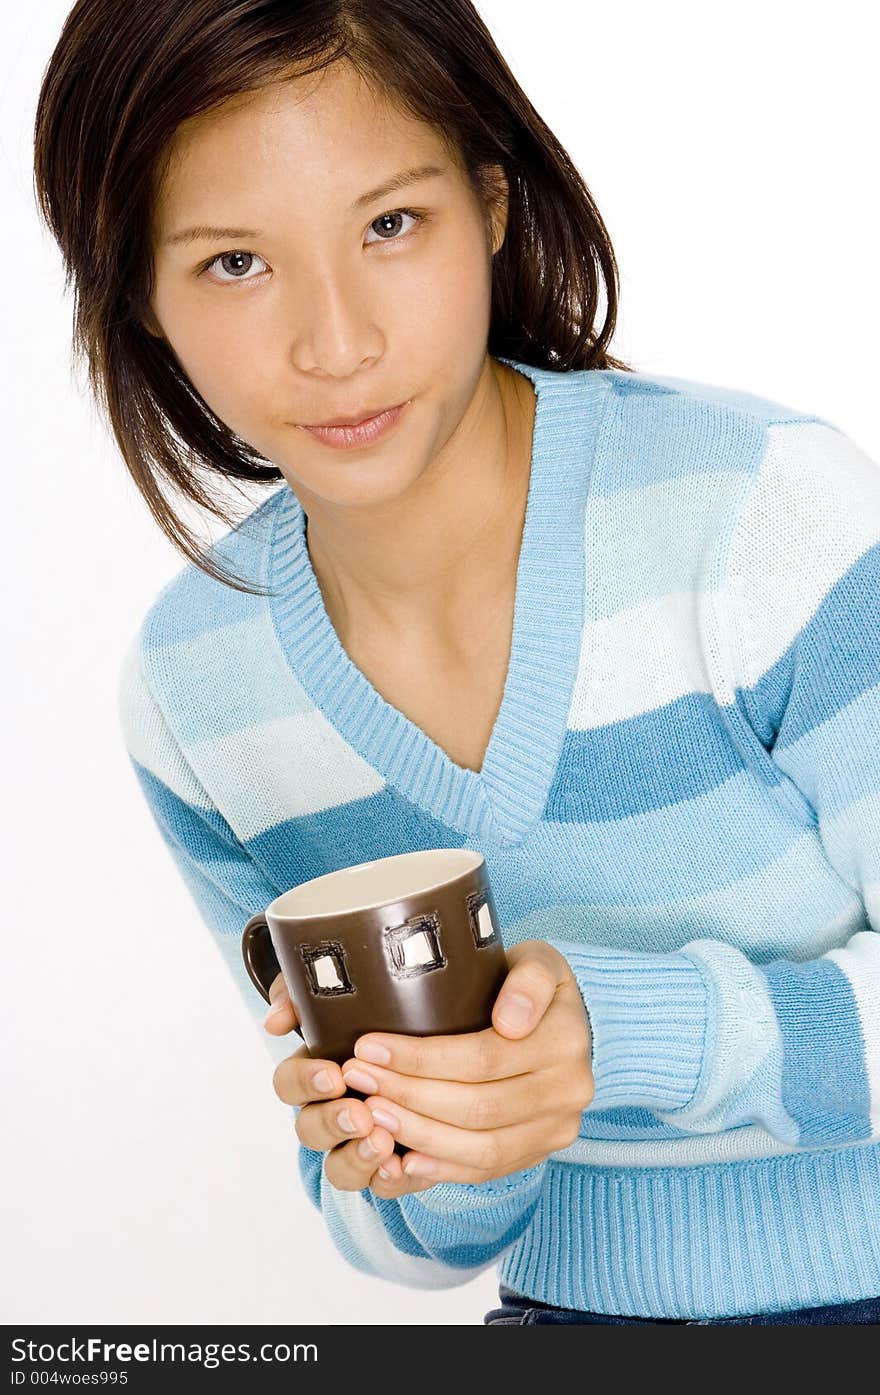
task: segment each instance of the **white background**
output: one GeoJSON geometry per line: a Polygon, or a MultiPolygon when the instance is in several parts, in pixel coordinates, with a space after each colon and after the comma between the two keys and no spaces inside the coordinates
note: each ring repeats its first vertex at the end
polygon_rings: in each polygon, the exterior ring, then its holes
{"type": "MultiPolygon", "coordinates": [[[[71,301],[63,295],[60,255],[37,219],[31,181],[32,124],[40,78],[69,8],[67,0],[42,0],[5,12],[0,78],[3,468],[7,531],[1,551],[3,702],[2,1052],[6,1121],[0,1180],[4,1257],[0,1321],[7,1323],[478,1323],[497,1297],[492,1269],[461,1288],[424,1292],[365,1277],[341,1260],[301,1187],[291,1113],[271,1089],[272,1061],[150,819],[123,748],[115,708],[117,674],[125,643],[160,588],[184,563],[154,524],[69,359],[71,301]],[[172,949],[182,970],[167,970],[172,949]]],[[[621,269],[622,300],[614,351],[637,368],[745,389],[832,420],[877,460],[880,452],[875,328],[879,314],[876,48],[870,38],[871,7],[857,0],[834,4],[585,3],[572,0],[485,0],[478,6],[515,74],[586,178],[610,231],[621,269]]]]}

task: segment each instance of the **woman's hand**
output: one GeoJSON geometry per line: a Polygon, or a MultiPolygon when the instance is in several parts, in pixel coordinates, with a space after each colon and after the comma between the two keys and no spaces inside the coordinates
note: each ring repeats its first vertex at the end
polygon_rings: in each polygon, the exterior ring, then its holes
{"type": "MultiPolygon", "coordinates": [[[[590,1027],[578,987],[565,958],[543,940],[524,941],[507,951],[509,971],[493,1008],[491,1027],[476,1033],[421,1037],[373,1033],[362,1036],[355,1044],[355,1055],[340,1067],[324,1062],[334,1077],[368,1096],[366,1101],[349,1101],[363,1129],[367,1125],[360,1110],[370,1113],[383,1154],[368,1180],[336,1182],[327,1159],[328,1178],[349,1189],[369,1186],[378,1196],[391,1199],[444,1182],[477,1183],[530,1167],[577,1138],[582,1112],[593,1099],[590,1027]],[[383,1064],[368,1061],[369,1047],[385,1047],[390,1058],[383,1064]],[[394,1138],[411,1150],[402,1159],[392,1151],[394,1138]],[[518,998],[524,999],[525,1013],[518,1021],[511,1010],[518,998]]],[[[275,1092],[293,1104],[290,1091],[302,1089],[304,1065],[298,1060],[303,1050],[276,1069],[275,1092]]],[[[305,1109],[298,1116],[298,1131],[304,1142],[320,1136],[333,1142],[311,1143],[312,1147],[332,1147],[339,1137],[325,1111],[339,1106],[322,1106],[322,1123],[307,1121],[308,1139],[299,1128],[305,1109]]],[[[292,1004],[278,1014],[280,1021],[294,1023],[292,1004]]]]}
{"type": "MultiPolygon", "coordinates": [[[[351,1098],[339,1100],[346,1090],[339,1066],[334,1062],[312,1058],[305,1043],[277,1066],[273,1078],[274,1091],[285,1103],[302,1106],[296,1118],[296,1132],[301,1141],[309,1147],[327,1152],[323,1169],[332,1185],[342,1190],[360,1190],[371,1185],[376,1170],[393,1154],[394,1140],[385,1128],[376,1125],[371,1113],[364,1102],[351,1098]]],[[[264,1023],[265,1029],[274,1035],[286,1034],[299,1025],[299,1020],[280,972],[270,987],[271,1006],[264,1023]]]]}
{"type": "Polygon", "coordinates": [[[589,1020],[576,982],[565,957],[543,940],[518,943],[507,952],[509,971],[493,1007],[491,1027],[477,1033],[422,1037],[381,1033],[364,1034],[355,1044],[355,1056],[342,1064],[343,1080],[369,1097],[365,1102],[375,1120],[411,1151],[402,1158],[395,1154],[383,1166],[394,1174],[389,1182],[377,1175],[371,1185],[379,1196],[391,1198],[441,1182],[478,1183],[536,1165],[553,1152],[570,1144],[578,1135],[582,1113],[594,1095],[589,1020]],[[383,1065],[369,1061],[371,1047],[385,1047],[389,1059],[383,1065]]]}

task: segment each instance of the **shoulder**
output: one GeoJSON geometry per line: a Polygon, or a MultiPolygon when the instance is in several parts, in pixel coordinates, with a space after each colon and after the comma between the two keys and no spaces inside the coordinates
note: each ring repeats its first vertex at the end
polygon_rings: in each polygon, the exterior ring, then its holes
{"type": "Polygon", "coordinates": [[[761,609],[783,605],[785,597],[801,596],[802,621],[818,607],[822,598],[846,575],[861,576],[864,588],[876,589],[880,534],[880,463],[845,431],[822,419],[814,418],[769,427],[763,453],[736,515],[727,554],[727,569],[730,582],[747,593],[757,592],[765,599],[761,609]]]}
{"type": "Polygon", "coordinates": [[[767,424],[817,419],[809,410],[790,405],[747,388],[719,384],[691,378],[639,371],[628,373],[622,370],[603,370],[616,394],[622,399],[651,400],[659,407],[675,411],[701,410],[722,419],[726,416],[736,416],[767,424]]]}
{"type": "Polygon", "coordinates": [[[793,431],[813,425],[832,431],[836,428],[806,408],[793,406],[743,387],[726,386],[695,379],[642,372],[604,370],[617,407],[612,417],[617,453],[630,461],[629,476],[622,474],[620,483],[648,483],[681,475],[725,472],[747,477],[757,474],[762,458],[775,435],[785,438],[793,431]]]}
{"type": "MultiPolygon", "coordinates": [[[[202,673],[204,683],[211,684],[211,654],[228,652],[229,646],[213,643],[220,631],[236,632],[229,627],[242,626],[243,631],[263,614],[266,603],[264,596],[243,593],[207,575],[193,563],[187,562],[159,591],[131,635],[118,672],[117,699],[124,726],[141,729],[148,707],[167,707],[171,693],[187,673],[191,690],[197,671],[202,673]]],[[[289,491],[284,484],[209,547],[208,556],[249,583],[267,588],[272,535],[279,506],[289,491]]]]}
{"type": "MultiPolygon", "coordinates": [[[[207,631],[251,618],[265,603],[264,598],[237,590],[209,576],[192,562],[187,562],[160,590],[141,621],[138,633],[144,651],[194,640],[207,631]]],[[[267,587],[272,538],[279,508],[290,491],[283,484],[234,527],[213,542],[208,550],[209,557],[251,585],[267,587]]]]}
{"type": "Polygon", "coordinates": [[[880,470],[874,459],[839,426],[816,413],[749,390],[679,377],[614,370],[604,372],[619,403],[607,445],[604,484],[606,492],[654,485],[694,504],[701,499],[725,534],[735,521],[748,531],[784,523],[796,529],[811,518],[819,525],[865,514],[864,523],[877,514],[880,470]]]}

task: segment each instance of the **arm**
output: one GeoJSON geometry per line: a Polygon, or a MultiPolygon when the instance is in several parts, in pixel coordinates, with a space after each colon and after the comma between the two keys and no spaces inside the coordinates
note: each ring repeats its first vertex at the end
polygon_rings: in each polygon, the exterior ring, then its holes
{"type": "MultiPolygon", "coordinates": [[[[392,1201],[375,1196],[368,1187],[358,1192],[334,1189],[323,1172],[324,1153],[299,1144],[298,1164],[309,1198],[324,1217],[333,1244],[354,1268],[411,1287],[451,1287],[468,1281],[495,1262],[527,1226],[538,1201],[545,1164],[481,1184],[443,1184],[392,1201]]],[[[119,678],[118,709],[128,755],[151,815],[266,1045],[276,1062],[289,1054],[290,1045],[261,1031],[266,1006],[248,978],[241,954],[241,934],[248,917],[263,909],[285,888],[272,885],[206,794],[172,736],[144,675],[138,639],[125,656],[119,678]]]]}
{"type": "Polygon", "coordinates": [[[771,427],[763,461],[738,517],[728,552],[725,580],[715,599],[715,635],[723,716],[746,758],[796,817],[853,895],[847,922],[854,934],[828,927],[828,951],[806,961],[779,957],[759,965],[722,940],[696,938],[674,953],[649,954],[550,940],[574,971],[593,1027],[594,1110],[639,1105],[682,1132],[709,1133],[754,1123],[795,1147],[857,1142],[880,1138],[880,710],[880,469],[851,440],[825,422],[771,427]]]}

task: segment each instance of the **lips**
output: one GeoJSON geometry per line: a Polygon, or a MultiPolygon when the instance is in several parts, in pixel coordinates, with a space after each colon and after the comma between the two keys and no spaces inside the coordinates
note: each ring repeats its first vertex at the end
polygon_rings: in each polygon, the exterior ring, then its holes
{"type": "Polygon", "coordinates": [[[395,410],[399,403],[379,409],[370,410],[356,416],[339,418],[319,423],[305,424],[308,429],[318,428],[349,427],[361,425],[365,422],[383,414],[395,410]]]}
{"type": "Polygon", "coordinates": [[[402,404],[351,424],[339,424],[316,426],[305,426],[301,428],[314,439],[329,447],[345,450],[352,448],[371,445],[390,434],[396,427],[411,400],[409,399],[402,404]]]}

